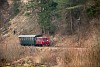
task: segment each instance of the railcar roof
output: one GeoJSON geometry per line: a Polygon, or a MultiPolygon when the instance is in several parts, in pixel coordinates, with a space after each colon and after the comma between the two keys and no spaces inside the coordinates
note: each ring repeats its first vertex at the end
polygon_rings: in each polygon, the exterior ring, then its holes
{"type": "Polygon", "coordinates": [[[17,37],[35,37],[37,35],[20,35],[17,37]]]}
{"type": "Polygon", "coordinates": [[[49,38],[47,37],[36,37],[39,38],[49,38]]]}

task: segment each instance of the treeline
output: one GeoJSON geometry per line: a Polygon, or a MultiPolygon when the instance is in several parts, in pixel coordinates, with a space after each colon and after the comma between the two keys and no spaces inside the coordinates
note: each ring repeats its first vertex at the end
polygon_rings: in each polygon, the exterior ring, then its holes
{"type": "Polygon", "coordinates": [[[67,34],[71,35],[74,34],[78,34],[79,32],[83,32],[82,33],[86,31],[89,26],[89,18],[93,17],[97,17],[95,16],[99,15],[100,11],[100,7],[99,0],[87,0],[89,1],[85,0],[31,0],[27,3],[25,5],[21,5],[21,1],[19,0],[15,1],[17,0],[13,0],[13,8],[12,12],[14,16],[18,14],[21,10],[21,9],[25,9],[23,13],[24,13],[24,15],[29,17],[33,15],[35,10],[36,12],[37,10],[38,18],[38,22],[42,30],[42,33],[45,34],[54,34],[59,31],[60,32],[62,33],[60,34],[67,34]]]}

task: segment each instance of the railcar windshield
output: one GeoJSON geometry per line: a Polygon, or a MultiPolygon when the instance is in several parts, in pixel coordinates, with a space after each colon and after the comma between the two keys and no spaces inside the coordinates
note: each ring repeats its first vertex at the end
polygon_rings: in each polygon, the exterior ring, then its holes
{"type": "Polygon", "coordinates": [[[37,41],[41,41],[43,39],[41,38],[37,38],[37,41]]]}
{"type": "Polygon", "coordinates": [[[50,39],[46,38],[43,38],[43,41],[48,41],[50,39]]]}

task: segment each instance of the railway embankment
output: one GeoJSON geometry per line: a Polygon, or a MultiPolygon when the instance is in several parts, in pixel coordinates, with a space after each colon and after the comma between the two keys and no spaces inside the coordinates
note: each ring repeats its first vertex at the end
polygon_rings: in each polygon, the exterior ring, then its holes
{"type": "MultiPolygon", "coordinates": [[[[88,67],[92,65],[92,66],[94,65],[98,65],[95,63],[95,59],[91,60],[90,60],[92,57],[92,53],[93,51],[91,47],[78,47],[72,46],[66,47],[69,45],[65,44],[62,45],[68,45],[66,46],[53,46],[45,47],[47,46],[42,47],[32,46],[21,46],[19,43],[18,37],[15,35],[11,35],[13,36],[10,36],[6,38],[5,37],[5,42],[1,44],[0,51],[1,49],[0,54],[1,54],[0,57],[2,59],[9,63],[13,64],[14,65],[22,64],[23,65],[29,61],[27,60],[31,61],[32,64],[38,64],[49,65],[49,67],[55,66],[60,67],[64,66],[63,67],[69,66],[67,67],[88,67]]],[[[61,43],[60,41],[59,45],[61,43]]]]}
{"type": "MultiPolygon", "coordinates": [[[[76,67],[80,66],[79,67],[83,66],[88,67],[88,65],[91,65],[89,58],[91,49],[87,48],[73,48],[57,47],[42,47],[26,46],[20,46],[20,44],[15,44],[17,45],[11,44],[13,45],[8,46],[10,45],[6,45],[6,49],[4,49],[3,49],[1,53],[3,58],[7,60],[9,62],[14,65],[23,64],[29,60],[32,62],[30,63],[36,64],[40,64],[49,65],[51,67],[51,66],[55,66],[59,67],[63,66],[63,67],[67,65],[68,66],[72,67],[72,66],[76,67]]],[[[4,46],[2,47],[4,48],[4,46]]]]}

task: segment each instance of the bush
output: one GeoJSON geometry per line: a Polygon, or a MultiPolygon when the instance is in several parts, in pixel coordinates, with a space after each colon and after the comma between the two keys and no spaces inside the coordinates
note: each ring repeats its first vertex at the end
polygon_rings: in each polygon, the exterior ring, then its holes
{"type": "Polygon", "coordinates": [[[55,33],[56,29],[56,25],[55,27],[53,24],[50,26],[49,34],[50,32],[51,35],[55,33]]]}
{"type": "Polygon", "coordinates": [[[96,12],[96,7],[94,6],[89,6],[91,7],[87,8],[87,14],[90,16],[95,16],[96,12]]]}
{"type": "Polygon", "coordinates": [[[96,16],[100,15],[100,0],[90,0],[90,5],[89,6],[86,10],[88,15],[91,16],[95,17],[96,16]],[[91,3],[92,3],[92,4],[91,5],[91,3]]]}

